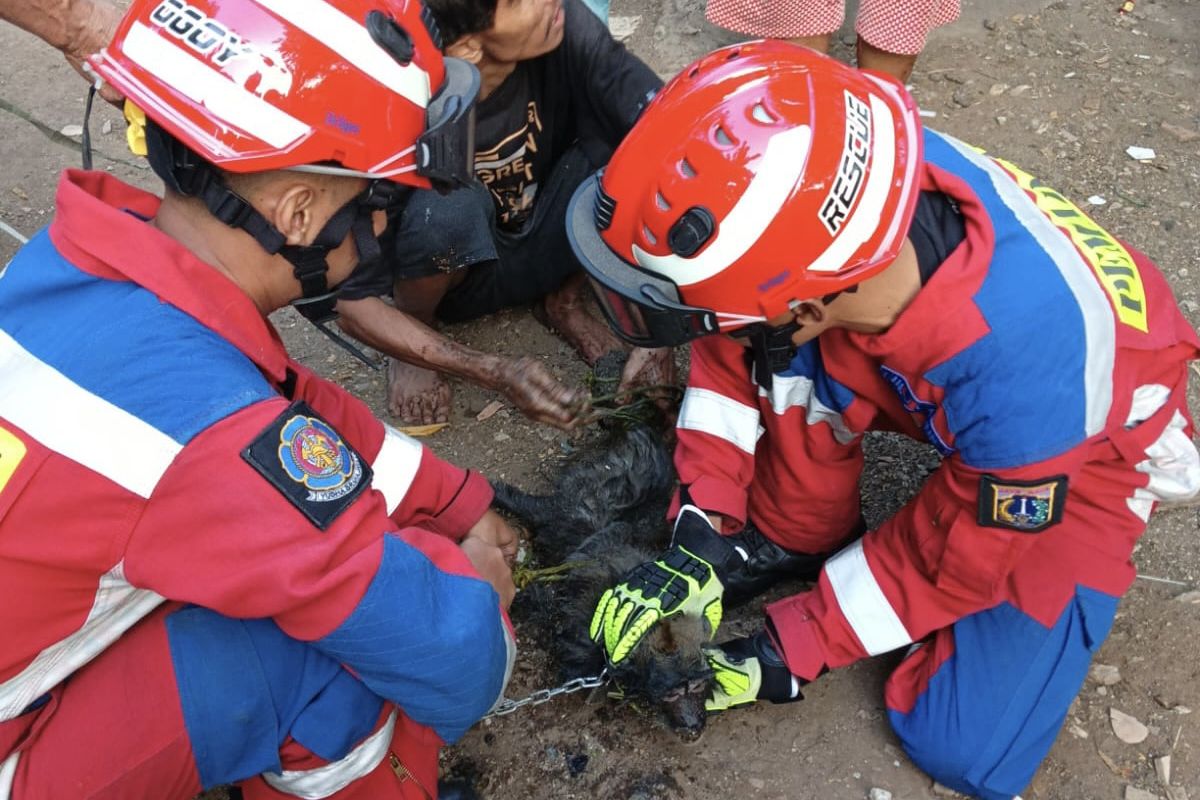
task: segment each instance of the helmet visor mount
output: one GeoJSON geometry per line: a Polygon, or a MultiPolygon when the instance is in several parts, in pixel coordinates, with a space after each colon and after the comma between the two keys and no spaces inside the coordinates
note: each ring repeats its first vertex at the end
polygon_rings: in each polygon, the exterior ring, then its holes
{"type": "Polygon", "coordinates": [[[425,130],[419,137],[416,144],[417,174],[428,179],[439,189],[449,189],[470,184],[474,177],[475,127],[475,105],[481,82],[480,75],[474,66],[460,59],[447,57],[444,61],[446,80],[425,109],[425,130]]]}
{"type": "Polygon", "coordinates": [[[600,306],[610,326],[617,335],[630,344],[639,347],[671,347],[684,344],[696,338],[720,332],[717,313],[713,310],[687,305],[681,299],[678,286],[672,281],[641,269],[616,255],[601,238],[594,215],[594,207],[599,191],[599,174],[587,179],[576,191],[569,205],[567,217],[568,239],[576,256],[586,270],[600,306]]]}

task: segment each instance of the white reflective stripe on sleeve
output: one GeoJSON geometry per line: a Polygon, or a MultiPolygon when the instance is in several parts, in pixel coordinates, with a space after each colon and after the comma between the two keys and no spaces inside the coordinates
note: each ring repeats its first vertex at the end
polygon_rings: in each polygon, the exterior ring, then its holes
{"type": "Polygon", "coordinates": [[[677,428],[707,433],[728,441],[749,454],[754,455],[757,440],[762,432],[759,422],[759,413],[756,408],[739,402],[711,390],[695,388],[687,388],[677,419],[677,428]]]}
{"type": "Polygon", "coordinates": [[[371,466],[374,472],[372,487],[384,495],[388,515],[393,513],[403,501],[417,473],[423,453],[423,446],[414,439],[385,424],[385,437],[379,452],[371,466]]]}
{"type": "Polygon", "coordinates": [[[912,639],[882,590],[871,571],[860,539],[840,552],[826,563],[825,571],[842,612],[867,653],[877,655],[911,644],[912,639]]]}
{"type": "Polygon", "coordinates": [[[4,331],[0,329],[0,373],[5,379],[0,385],[0,415],[52,450],[99,474],[140,497],[148,498],[165,472],[182,448],[180,444],[164,433],[126,411],[83,388],[26,350],[4,331]]]}
{"type": "Polygon", "coordinates": [[[810,426],[825,422],[833,430],[834,438],[839,444],[846,445],[858,439],[858,434],[849,430],[841,414],[822,403],[816,394],[814,381],[807,376],[797,375],[788,376],[774,375],[772,389],[768,392],[760,387],[759,394],[767,398],[775,414],[781,415],[792,407],[803,407],[806,411],[805,419],[810,426]]]}
{"type": "Polygon", "coordinates": [[[281,773],[263,773],[262,777],[271,787],[282,793],[308,800],[320,800],[343,790],[352,782],[365,776],[377,767],[387,755],[394,732],[397,713],[394,709],[384,725],[341,759],[311,770],[285,771],[281,773]]]}
{"type": "Polygon", "coordinates": [[[12,753],[4,762],[0,763],[0,800],[10,800],[16,768],[17,760],[20,753],[12,753]]]}
{"type": "Polygon", "coordinates": [[[718,274],[740,258],[760,239],[795,189],[803,176],[811,149],[812,133],[810,126],[802,125],[774,134],[768,142],[754,175],[745,191],[721,223],[716,235],[698,255],[686,258],[673,254],[659,256],[643,251],[635,243],[631,252],[640,266],[665,276],[681,287],[697,283],[718,274]]]}
{"type": "Polygon", "coordinates": [[[280,149],[286,148],[311,131],[310,126],[286,113],[259,96],[247,90],[225,75],[196,58],[139,22],[135,22],[126,37],[122,50],[129,59],[196,103],[202,104],[225,123],[280,149]]]}
{"type": "Polygon", "coordinates": [[[362,21],[356,21],[323,0],[257,0],[258,4],[266,8],[319,41],[362,72],[423,109],[428,105],[431,95],[430,76],[413,61],[403,66],[373,40],[362,21]]]}
{"type": "Polygon", "coordinates": [[[41,652],[19,673],[0,684],[0,721],[12,719],[21,713],[36,699],[60,683],[102,652],[125,632],[164,601],[161,595],[129,585],[120,562],[100,578],[91,610],[79,629],[41,652]]]}

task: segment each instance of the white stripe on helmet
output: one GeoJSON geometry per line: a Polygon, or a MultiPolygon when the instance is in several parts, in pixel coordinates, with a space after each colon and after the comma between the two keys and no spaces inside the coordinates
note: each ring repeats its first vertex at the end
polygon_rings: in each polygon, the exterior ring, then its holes
{"type": "Polygon", "coordinates": [[[257,0],[258,4],[324,44],[362,72],[423,109],[428,105],[432,94],[429,75],[414,62],[404,65],[397,62],[374,41],[362,23],[353,19],[323,0],[257,0]]]}
{"type": "Polygon", "coordinates": [[[806,268],[810,272],[836,273],[846,265],[857,250],[875,234],[881,221],[883,210],[891,193],[896,154],[894,119],[888,105],[879,97],[870,95],[873,149],[867,182],[856,207],[851,210],[849,219],[827,249],[806,268]]]}
{"type": "Polygon", "coordinates": [[[261,140],[278,149],[284,149],[311,132],[311,127],[239,85],[233,80],[139,22],[134,22],[123,44],[123,50],[128,59],[159,78],[162,82],[205,107],[222,122],[261,140]]]}
{"type": "Polygon", "coordinates": [[[687,259],[674,254],[660,256],[648,253],[633,245],[632,254],[639,265],[666,277],[681,287],[697,283],[720,273],[740,258],[757,243],[789,198],[803,176],[811,149],[812,131],[809,126],[799,126],[774,134],[768,142],[763,156],[747,188],[726,217],[720,222],[716,235],[698,255],[687,259]]]}

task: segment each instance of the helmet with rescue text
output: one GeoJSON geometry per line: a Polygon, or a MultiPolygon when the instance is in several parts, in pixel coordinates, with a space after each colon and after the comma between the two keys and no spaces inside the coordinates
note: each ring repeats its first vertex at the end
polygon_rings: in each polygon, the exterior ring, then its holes
{"type": "Polygon", "coordinates": [[[918,112],[904,87],[889,76],[857,70],[809,49],[780,42],[752,42],[716,50],[685,69],[659,92],[603,170],[584,183],[572,198],[567,229],[574,250],[588,272],[611,327],[623,338],[638,346],[674,346],[707,334],[733,332],[780,317],[799,301],[835,294],[865,280],[893,263],[908,232],[918,194],[922,139],[918,112]]]}
{"type": "Polygon", "coordinates": [[[450,187],[473,179],[474,104],[479,85],[478,72],[466,62],[443,57],[436,24],[419,0],[133,0],[110,45],[91,59],[90,67],[128,99],[127,116],[144,114],[147,157],[170,190],[201,199],[213,215],[230,226],[245,229],[268,253],[278,253],[291,262],[304,293],[297,305],[309,316],[329,317],[335,299],[327,286],[325,256],[352,232],[362,261],[379,253],[371,224],[371,212],[401,205],[412,188],[450,187]],[[287,245],[281,233],[229,186],[222,175],[274,170],[298,170],[367,179],[367,188],[332,217],[310,246],[287,245]]]}

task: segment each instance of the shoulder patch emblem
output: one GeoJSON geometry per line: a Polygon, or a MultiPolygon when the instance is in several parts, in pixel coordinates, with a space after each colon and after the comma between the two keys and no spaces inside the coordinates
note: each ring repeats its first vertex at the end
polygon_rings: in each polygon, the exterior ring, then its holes
{"type": "Polygon", "coordinates": [[[372,472],[353,448],[303,401],[297,401],[271,423],[242,453],[243,458],[262,475],[317,527],[323,530],[371,484],[372,472]]]}
{"type": "Polygon", "coordinates": [[[1026,533],[1037,533],[1061,521],[1067,492],[1067,476],[1057,476],[1035,481],[1011,481],[1001,482],[991,475],[984,475],[980,481],[978,522],[981,526],[1007,528],[1026,533]]]}

